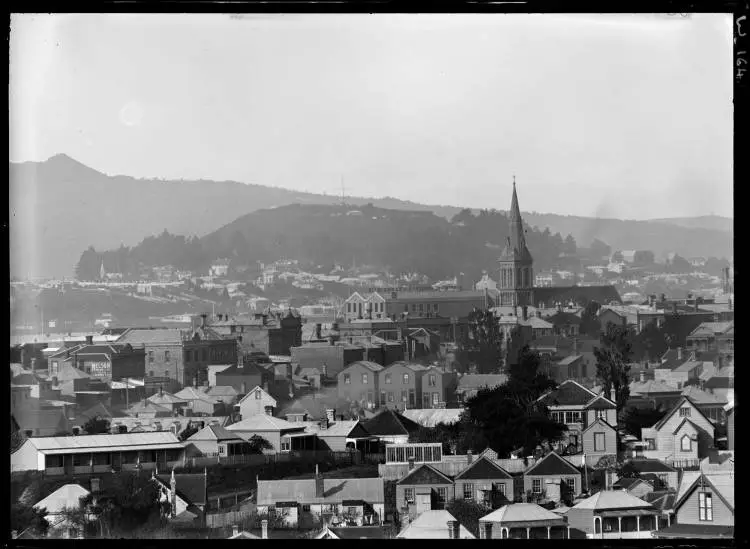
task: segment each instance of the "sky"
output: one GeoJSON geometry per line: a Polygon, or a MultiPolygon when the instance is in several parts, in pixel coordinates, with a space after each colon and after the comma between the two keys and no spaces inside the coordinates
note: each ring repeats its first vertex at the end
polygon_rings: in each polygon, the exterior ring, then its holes
{"type": "Polygon", "coordinates": [[[59,14],[12,16],[10,40],[10,161],[40,161],[62,152],[103,173],[145,177],[228,180],[340,195],[343,181],[346,195],[399,198],[427,204],[508,209],[514,174],[523,211],[633,219],[733,214],[732,182],[733,140],[732,23],[730,14],[694,14],[687,17],[650,14],[595,15],[505,14],[208,15],[59,14]]]}

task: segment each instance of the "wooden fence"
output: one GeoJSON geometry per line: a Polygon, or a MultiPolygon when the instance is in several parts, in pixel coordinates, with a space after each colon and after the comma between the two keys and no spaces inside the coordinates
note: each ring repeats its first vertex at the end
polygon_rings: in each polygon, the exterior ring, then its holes
{"type": "Polygon", "coordinates": [[[210,529],[227,527],[240,524],[244,521],[249,520],[253,515],[253,511],[249,509],[247,510],[238,510],[216,513],[210,513],[205,515],[206,519],[206,527],[210,529]]]}

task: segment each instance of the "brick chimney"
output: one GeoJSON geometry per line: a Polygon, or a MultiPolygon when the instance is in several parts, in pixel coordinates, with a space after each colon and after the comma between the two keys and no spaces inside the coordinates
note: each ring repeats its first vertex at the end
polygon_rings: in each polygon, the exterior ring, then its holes
{"type": "Polygon", "coordinates": [[[641,370],[639,374],[640,382],[643,383],[646,381],[645,375],[645,371],[643,370],[641,370]]]}
{"type": "Polygon", "coordinates": [[[206,323],[207,314],[205,313],[203,313],[199,316],[201,316],[201,327],[205,327],[206,323]]]}
{"type": "Polygon", "coordinates": [[[261,538],[264,539],[268,539],[268,520],[264,519],[261,522],[261,538]]]}
{"type": "Polygon", "coordinates": [[[614,402],[618,402],[616,400],[616,391],[614,387],[612,387],[610,391],[610,400],[614,402]]]}
{"type": "Polygon", "coordinates": [[[86,338],[86,344],[89,345],[93,345],[93,335],[87,335],[86,338]]]}
{"type": "Polygon", "coordinates": [[[447,521],[447,524],[449,532],[449,539],[459,539],[459,523],[455,519],[451,521],[447,521]]]}
{"type": "Polygon", "coordinates": [[[324,480],[322,476],[319,472],[318,464],[316,464],[315,471],[315,482],[316,498],[324,498],[324,480]]]}
{"type": "Polygon", "coordinates": [[[677,359],[681,361],[683,357],[682,348],[683,347],[678,347],[677,350],[677,359]]]}
{"type": "Polygon", "coordinates": [[[471,450],[469,449],[467,452],[467,465],[470,465],[473,461],[473,455],[471,450]]]}
{"type": "Polygon", "coordinates": [[[413,457],[410,457],[408,461],[409,471],[413,470],[415,465],[415,462],[413,457]]]}
{"type": "Polygon", "coordinates": [[[326,409],[326,413],[327,419],[329,423],[334,423],[335,421],[335,410],[333,409],[326,409]]]}
{"type": "Polygon", "coordinates": [[[322,324],[320,323],[316,323],[315,326],[315,337],[318,341],[322,339],[322,324]]]}
{"type": "Polygon", "coordinates": [[[528,320],[528,308],[525,304],[522,308],[523,320],[526,321],[528,320]]]}
{"type": "Polygon", "coordinates": [[[33,372],[35,372],[36,368],[37,359],[34,357],[32,357],[30,361],[30,365],[32,373],[33,372]]]}

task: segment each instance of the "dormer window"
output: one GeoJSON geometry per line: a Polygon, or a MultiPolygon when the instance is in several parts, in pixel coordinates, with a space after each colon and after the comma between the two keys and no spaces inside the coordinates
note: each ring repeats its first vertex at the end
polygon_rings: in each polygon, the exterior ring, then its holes
{"type": "Polygon", "coordinates": [[[680,408],[680,417],[691,417],[691,411],[690,407],[684,407],[680,408]]]}

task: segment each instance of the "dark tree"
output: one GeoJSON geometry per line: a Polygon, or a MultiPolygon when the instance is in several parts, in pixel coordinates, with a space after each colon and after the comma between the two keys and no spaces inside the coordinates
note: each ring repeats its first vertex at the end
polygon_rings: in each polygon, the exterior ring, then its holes
{"type": "Polygon", "coordinates": [[[673,273],[689,273],[694,270],[691,264],[684,258],[676,254],[670,263],[669,267],[669,271],[673,273]]]}
{"type": "Polygon", "coordinates": [[[459,525],[463,526],[477,538],[479,538],[479,523],[480,519],[488,514],[492,511],[491,507],[484,505],[473,500],[466,500],[457,498],[446,503],[445,509],[458,521],[459,525]]]}
{"type": "Polygon", "coordinates": [[[629,397],[629,376],[633,336],[632,332],[629,328],[609,323],[600,337],[601,347],[594,348],[594,352],[597,362],[596,366],[597,378],[601,383],[605,394],[609,395],[613,387],[615,391],[618,412],[624,406],[629,397]]]}
{"type": "Polygon", "coordinates": [[[576,242],[574,238],[571,234],[568,234],[564,241],[563,252],[569,255],[575,255],[577,251],[577,246],[576,242]]]}
{"type": "Polygon", "coordinates": [[[250,447],[250,452],[254,454],[262,454],[264,450],[272,450],[274,449],[268,440],[258,435],[254,435],[248,440],[250,447]]]}
{"type": "Polygon", "coordinates": [[[97,416],[88,420],[82,427],[85,432],[90,435],[97,434],[105,434],[110,432],[110,421],[106,419],[99,416],[97,416]]]}
{"type": "Polygon", "coordinates": [[[37,510],[31,505],[20,502],[15,502],[11,504],[10,513],[10,530],[15,530],[18,535],[26,531],[35,535],[43,536],[47,532],[49,525],[46,519],[47,513],[46,509],[37,510]]]}
{"type": "Polygon", "coordinates": [[[601,331],[601,324],[598,315],[601,305],[595,301],[591,301],[586,306],[581,316],[581,321],[580,330],[587,335],[597,337],[601,331]]]}
{"type": "Polygon", "coordinates": [[[635,342],[635,353],[638,358],[646,358],[652,361],[657,360],[667,351],[668,346],[665,333],[652,322],[648,322],[636,337],[635,342]]]}
{"type": "Polygon", "coordinates": [[[597,257],[601,257],[610,256],[611,252],[611,247],[604,242],[598,239],[594,239],[590,245],[591,255],[597,257]]]}
{"type": "Polygon", "coordinates": [[[649,408],[640,408],[629,406],[623,410],[623,423],[627,431],[641,441],[642,429],[651,427],[659,421],[666,413],[664,410],[649,408]]]}
{"type": "Polygon", "coordinates": [[[470,357],[477,365],[477,370],[479,374],[495,373],[501,370],[503,365],[502,352],[502,336],[497,319],[490,310],[475,309],[468,315],[469,333],[469,343],[472,351],[470,357]]]}

